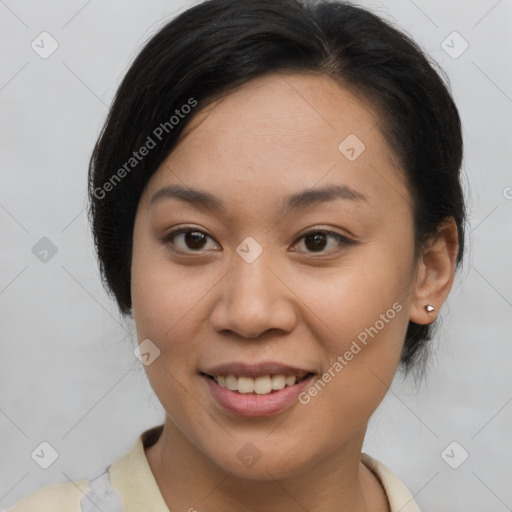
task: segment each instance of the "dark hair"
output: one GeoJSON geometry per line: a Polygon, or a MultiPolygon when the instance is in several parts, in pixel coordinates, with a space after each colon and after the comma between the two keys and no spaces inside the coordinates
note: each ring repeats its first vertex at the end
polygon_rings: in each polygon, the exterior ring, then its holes
{"type": "MultiPolygon", "coordinates": [[[[459,114],[447,86],[434,68],[435,64],[409,37],[375,14],[348,2],[295,0],[207,0],[190,8],[163,26],[145,45],[132,64],[119,87],[89,164],[89,214],[103,282],[108,292],[114,296],[123,315],[131,313],[130,282],[133,226],[138,202],[148,180],[172,150],[192,115],[184,115],[197,105],[197,110],[252,78],[271,72],[319,73],[332,77],[341,85],[371,104],[379,116],[381,130],[405,174],[413,202],[416,254],[446,218],[452,216],[457,224],[459,239],[457,269],[463,259],[465,208],[460,178],[463,144],[459,114]],[[144,157],[135,159],[133,153],[149,143],[150,138],[154,146],[144,157]]],[[[432,326],[409,322],[401,362],[407,373],[426,354],[427,342],[432,339],[432,326]]]]}

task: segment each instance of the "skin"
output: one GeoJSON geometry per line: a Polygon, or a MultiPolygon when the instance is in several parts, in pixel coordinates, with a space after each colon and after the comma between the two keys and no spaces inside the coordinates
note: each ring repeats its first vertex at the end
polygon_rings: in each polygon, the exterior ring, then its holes
{"type": "Polygon", "coordinates": [[[378,127],[378,118],[367,104],[325,75],[271,74],[250,81],[194,114],[179,143],[148,183],[139,203],[133,234],[132,287],[133,313],[139,342],[149,338],[162,352],[146,369],[151,385],[166,412],[164,431],[156,444],[146,449],[147,460],[170,510],[304,511],[389,511],[389,505],[379,480],[359,459],[369,419],[385,395],[397,369],[409,319],[421,324],[433,323],[452,286],[457,246],[456,224],[450,218],[415,262],[412,204],[404,176],[378,127]],[[306,405],[297,403],[283,413],[263,418],[244,419],[222,412],[197,369],[233,361],[257,362],[272,360],[324,373],[360,333],[377,321],[396,302],[403,307],[333,379],[306,405]],[[366,196],[366,201],[338,199],[291,211],[281,210],[285,195],[329,184],[348,185],[366,196]],[[175,184],[209,191],[225,203],[227,212],[219,212],[168,197],[151,205],[150,198],[163,187],[175,184]],[[356,134],[367,148],[352,162],[337,149],[338,145],[350,134],[356,134]],[[329,236],[319,250],[303,235],[323,229],[333,231],[356,242],[348,246],[329,236]],[[206,234],[201,244],[189,247],[183,234],[165,242],[164,236],[185,225],[206,234]],[[235,250],[248,235],[255,239],[264,252],[249,264],[235,250]],[[262,458],[252,467],[245,466],[236,454],[249,441],[258,448],[262,458]],[[436,312],[426,313],[425,304],[435,305],[436,312]]]}

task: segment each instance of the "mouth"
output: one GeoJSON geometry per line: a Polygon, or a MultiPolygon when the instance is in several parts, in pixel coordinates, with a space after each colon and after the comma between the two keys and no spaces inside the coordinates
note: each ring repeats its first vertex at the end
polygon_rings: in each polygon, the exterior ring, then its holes
{"type": "Polygon", "coordinates": [[[222,388],[241,394],[266,395],[275,393],[285,388],[293,386],[302,382],[314,376],[314,372],[291,374],[278,373],[276,374],[265,374],[255,377],[247,375],[236,375],[232,373],[211,375],[209,373],[199,372],[204,376],[214,381],[222,388]]]}
{"type": "Polygon", "coordinates": [[[233,364],[212,368],[199,373],[206,385],[211,396],[224,413],[238,417],[254,418],[271,416],[280,414],[299,403],[298,396],[310,384],[317,374],[317,372],[275,364],[264,364],[257,365],[233,364]]]}
{"type": "Polygon", "coordinates": [[[319,373],[313,370],[271,362],[266,362],[250,365],[239,362],[202,369],[199,373],[207,386],[211,396],[224,412],[231,415],[255,418],[279,414],[299,403],[298,398],[300,394],[312,381],[319,373]]]}

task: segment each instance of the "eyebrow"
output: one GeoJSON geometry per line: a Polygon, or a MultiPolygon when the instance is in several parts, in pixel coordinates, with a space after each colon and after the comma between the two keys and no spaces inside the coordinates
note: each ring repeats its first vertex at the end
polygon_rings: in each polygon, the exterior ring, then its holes
{"type": "MultiPolygon", "coordinates": [[[[368,198],[360,192],[346,185],[329,185],[319,188],[311,188],[289,195],[284,198],[283,209],[295,210],[309,207],[313,205],[338,199],[368,202],[368,198]]],[[[152,197],[150,201],[150,207],[165,199],[178,199],[201,208],[206,208],[226,213],[226,209],[225,205],[221,199],[210,193],[205,191],[179,185],[168,185],[157,191],[152,197]]]]}

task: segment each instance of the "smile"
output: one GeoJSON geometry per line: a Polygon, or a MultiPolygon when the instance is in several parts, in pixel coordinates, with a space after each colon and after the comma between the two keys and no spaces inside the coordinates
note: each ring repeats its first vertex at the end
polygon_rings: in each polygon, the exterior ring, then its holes
{"type": "Polygon", "coordinates": [[[222,375],[212,376],[208,375],[208,377],[214,380],[220,387],[243,394],[249,394],[266,395],[283,389],[292,386],[313,375],[313,373],[308,373],[302,377],[294,375],[265,375],[255,378],[244,376],[237,377],[233,375],[222,375]]]}
{"type": "Polygon", "coordinates": [[[301,368],[271,362],[252,365],[248,365],[244,363],[233,363],[212,367],[199,372],[207,386],[211,396],[224,413],[237,416],[252,417],[268,416],[281,413],[298,402],[298,396],[317,374],[317,372],[301,368]]]}

